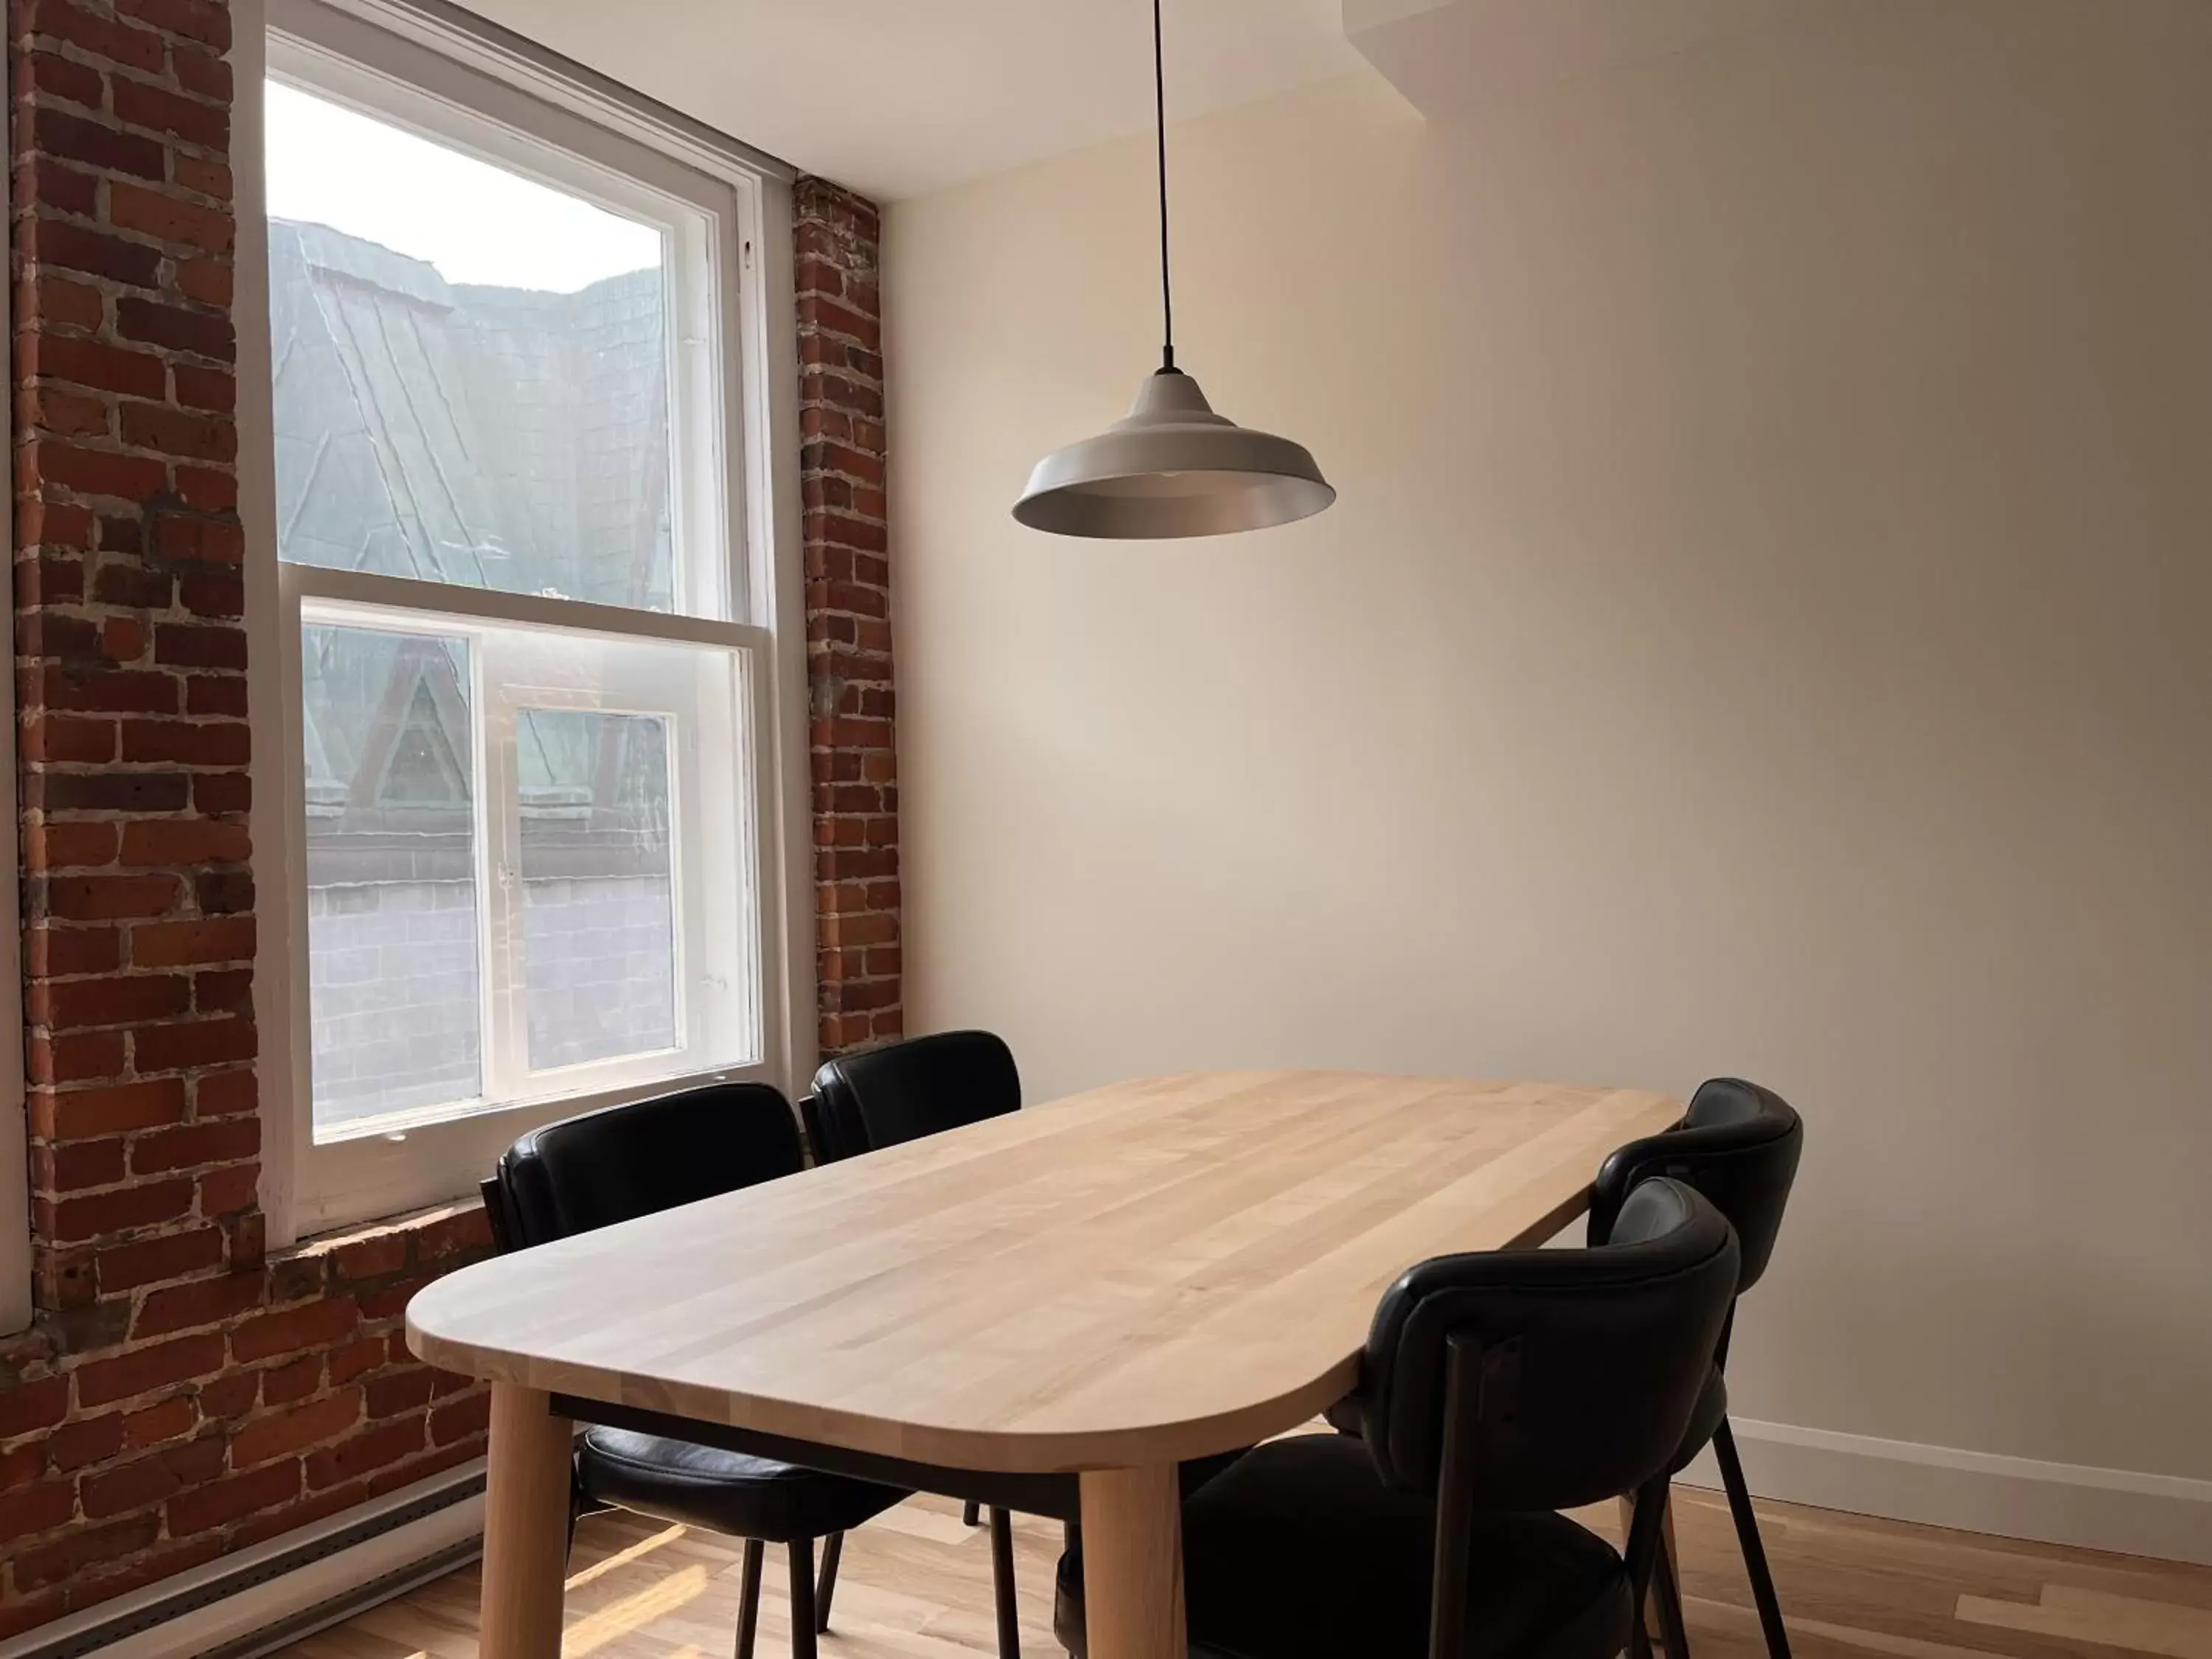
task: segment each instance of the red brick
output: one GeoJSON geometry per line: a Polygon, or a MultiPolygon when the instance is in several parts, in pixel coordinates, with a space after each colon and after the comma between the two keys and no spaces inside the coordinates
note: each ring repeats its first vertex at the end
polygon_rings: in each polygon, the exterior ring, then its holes
{"type": "Polygon", "coordinates": [[[55,1376],[17,1384],[11,1389],[0,1389],[0,1441],[47,1428],[61,1422],[68,1408],[69,1382],[65,1376],[55,1376]]]}
{"type": "Polygon", "coordinates": [[[75,1492],[72,1483],[64,1480],[24,1486],[0,1496],[0,1542],[46,1532],[67,1522],[74,1514],[75,1492]]]}
{"type": "Polygon", "coordinates": [[[118,723],[112,720],[46,714],[31,718],[24,724],[22,751],[23,759],[46,762],[106,763],[116,758],[118,741],[118,723]]]}
{"type": "Polygon", "coordinates": [[[139,967],[169,967],[252,959],[256,944],[256,922],[251,915],[198,921],[147,923],[131,927],[129,937],[131,962],[139,967]]]}
{"type": "Polygon", "coordinates": [[[337,1245],[330,1250],[331,1270],[340,1282],[353,1283],[380,1279],[402,1270],[407,1264],[409,1250],[408,1235],[395,1229],[379,1232],[337,1245]]]}
{"type": "MultiPolygon", "coordinates": [[[[234,194],[234,176],[228,163],[177,149],[170,155],[171,179],[174,185],[212,199],[222,209],[228,210],[234,194]]],[[[228,64],[222,60],[205,58],[195,55],[179,54],[177,62],[179,81],[185,81],[187,74],[208,74],[198,66],[211,64],[214,70],[206,78],[221,78],[227,85],[229,78],[228,64]]]]}
{"type": "Polygon", "coordinates": [[[235,569],[218,568],[189,570],[179,574],[179,596],[183,605],[197,617],[234,618],[243,616],[244,586],[242,574],[235,569]]]}
{"type": "MultiPolygon", "coordinates": [[[[217,54],[192,50],[179,43],[172,49],[171,64],[179,82],[188,91],[195,92],[228,106],[233,99],[233,82],[228,61],[217,54]]],[[[229,191],[227,184],[218,191],[191,181],[184,163],[198,160],[180,152],[171,157],[178,181],[228,199],[229,191]]]]}
{"type": "Polygon", "coordinates": [[[358,1322],[357,1307],[350,1297],[333,1297],[271,1311],[241,1323],[231,1334],[232,1352],[236,1359],[247,1363],[283,1353],[331,1344],[350,1334],[358,1322]]]}
{"type": "Polygon", "coordinates": [[[53,1085],[115,1076],[125,1069],[127,1060],[127,1042],[123,1033],[109,1031],[77,1032],[56,1036],[33,1031],[27,1042],[27,1071],[33,1084],[53,1085]]]}
{"type": "Polygon", "coordinates": [[[234,1273],[151,1291],[140,1305],[131,1330],[135,1340],[227,1322],[261,1304],[263,1284],[259,1274],[234,1273]]]}
{"type": "Polygon", "coordinates": [[[311,1353],[261,1372],[261,1401],[264,1406],[278,1406],[305,1399],[319,1391],[324,1382],[324,1361],[321,1354],[311,1353]]]}
{"type": "Polygon", "coordinates": [[[310,1454],[305,1460],[306,1485],[311,1492],[349,1480],[422,1450],[425,1445],[426,1416],[420,1413],[368,1431],[337,1445],[310,1454]]]}
{"type": "Polygon", "coordinates": [[[218,1333],[187,1336],[136,1349],[115,1358],[83,1364],[74,1373],[79,1408],[106,1404],[214,1372],[223,1364],[223,1340],[218,1333]]]}
{"type": "Polygon", "coordinates": [[[118,406],[119,439],[125,446],[156,451],[167,456],[222,462],[234,459],[237,445],[235,427],[230,416],[164,405],[126,402],[118,406]]]}
{"type": "Polygon", "coordinates": [[[122,759],[126,763],[177,762],[197,766],[243,766],[250,757],[250,727],[241,720],[132,720],[121,722],[122,759]]]}
{"type": "Polygon", "coordinates": [[[151,1544],[158,1532],[158,1517],[150,1514],[104,1527],[76,1528],[50,1543],[23,1553],[15,1559],[15,1582],[19,1589],[33,1589],[77,1579],[100,1563],[135,1554],[151,1544]]]}
{"type": "Polygon", "coordinates": [[[201,1418],[212,1421],[237,1417],[252,1409],[258,1395],[260,1378],[257,1372],[231,1372],[202,1384],[197,1394],[197,1407],[201,1418]]]}
{"type": "Polygon", "coordinates": [[[46,1468],[46,1446],[42,1442],[32,1441],[0,1453],[0,1492],[14,1491],[31,1483],[45,1472],[46,1468]]]}
{"type": "Polygon", "coordinates": [[[182,1079],[161,1079],[70,1090],[37,1089],[28,1097],[33,1134],[55,1141],[85,1139],[181,1121],[186,1104],[182,1079]]]}
{"type": "Polygon", "coordinates": [[[124,1413],[123,1419],[126,1444],[135,1449],[170,1442],[189,1432],[198,1421],[198,1413],[191,1400],[179,1396],[137,1411],[124,1413]]]}
{"type": "MultiPolygon", "coordinates": [[[[31,150],[80,162],[102,170],[158,182],[166,177],[166,152],[159,140],[118,131],[107,118],[81,114],[43,103],[33,105],[28,112],[31,150]]],[[[99,270],[119,280],[151,287],[151,277],[99,270]]],[[[41,249],[39,256],[43,262],[52,258],[41,249]]],[[[127,83],[117,78],[117,89],[127,83]]]]}
{"type": "Polygon", "coordinates": [[[212,1436],[167,1448],[96,1475],[86,1475],[79,1482],[80,1503],[88,1519],[100,1519],[141,1509],[216,1478],[222,1470],[226,1449],[221,1436],[212,1436]]]}
{"type": "Polygon", "coordinates": [[[140,1072],[154,1072],[252,1060],[258,1048],[253,1021],[240,1018],[215,1018],[137,1028],[131,1032],[134,1060],[140,1072]]]}
{"type": "Polygon", "coordinates": [[[24,447],[22,467],[31,483],[55,483],[87,495],[108,497],[137,502],[149,499],[167,487],[167,465],[158,459],[83,448],[51,440],[24,447]]]}
{"type": "Polygon", "coordinates": [[[106,811],[133,813],[167,812],[182,810],[190,796],[189,777],[182,772],[120,771],[89,772],[34,771],[23,780],[22,805],[49,812],[106,811]]]}
{"type": "Polygon", "coordinates": [[[131,1164],[134,1176],[210,1164],[234,1163],[258,1156],[260,1145],[260,1122],[256,1116],[240,1116],[191,1124],[141,1135],[131,1146],[131,1164]]]}
{"type": "MultiPolygon", "coordinates": [[[[222,1237],[220,1229],[209,1226],[100,1250],[97,1261],[100,1293],[108,1295],[208,1271],[222,1263],[222,1237]]],[[[187,1128],[167,1133],[191,1133],[187,1128]]]]}
{"type": "MultiPolygon", "coordinates": [[[[117,180],[110,185],[108,219],[112,225],[167,242],[185,245],[207,252],[229,254],[235,240],[235,220],[229,212],[198,205],[168,193],[117,180]]],[[[221,115],[203,106],[130,81],[117,81],[117,111],[138,125],[156,125],[131,112],[154,113],[152,100],[159,100],[161,111],[175,112],[186,120],[222,122],[221,115]]]]}
{"type": "Polygon", "coordinates": [[[365,1397],[368,1417],[384,1419],[427,1405],[431,1398],[433,1378],[428,1368],[418,1365],[409,1370],[374,1378],[366,1386],[365,1397]]]}
{"type": "MultiPolygon", "coordinates": [[[[155,551],[163,558],[235,564],[243,562],[243,531],[235,518],[163,514],[152,520],[155,551]]],[[[243,713],[242,708],[216,711],[243,713]]]]}
{"type": "Polygon", "coordinates": [[[471,1435],[483,1433],[489,1430],[489,1392],[479,1392],[435,1407],[430,1414],[430,1439],[434,1445],[447,1445],[471,1435]]]}
{"type": "Polygon", "coordinates": [[[202,43],[219,52],[228,52],[233,38],[229,8],[216,0],[118,0],[116,10],[174,35],[180,35],[202,43]]]}
{"type": "Polygon", "coordinates": [[[37,1183],[51,1192],[64,1193],[112,1184],[124,1179],[125,1163],[125,1141],[119,1138],[57,1145],[42,1143],[33,1148],[38,1167],[37,1183]]]}
{"type": "Polygon", "coordinates": [[[489,1250],[492,1243],[489,1218],[480,1205],[472,1204],[423,1224],[415,1233],[416,1259],[426,1263],[489,1250]]]}
{"type": "Polygon", "coordinates": [[[33,428],[64,436],[107,436],[110,432],[109,405],[95,396],[64,391],[42,382],[20,390],[15,399],[19,442],[33,428]]]}
{"type": "Polygon", "coordinates": [[[70,1423],[57,1430],[51,1438],[50,1451],[54,1468],[65,1472],[110,1457],[121,1449],[125,1443],[125,1425],[122,1414],[112,1413],[70,1423]]]}
{"type": "MultiPolygon", "coordinates": [[[[184,504],[204,514],[234,514],[239,505],[239,477],[222,467],[191,467],[177,466],[177,495],[184,498],[184,504]]],[[[195,374],[212,374],[212,369],[195,369],[195,374]]]]}
{"type": "Polygon", "coordinates": [[[132,1185],[91,1195],[72,1197],[43,1205],[43,1224],[50,1240],[63,1243],[88,1242],[128,1229],[154,1226],[184,1218],[191,1212],[194,1190],[191,1182],[185,1178],[132,1185]]]}
{"type": "Polygon", "coordinates": [[[32,1020],[57,1030],[75,1027],[126,1024],[179,1013],[191,1005],[190,981],[176,975],[135,975],[100,978],[58,981],[33,980],[30,985],[27,1006],[32,1020]]]}
{"type": "MultiPolygon", "coordinates": [[[[235,376],[230,369],[205,368],[181,362],[172,366],[172,384],[177,400],[187,408],[228,415],[235,410],[237,386],[235,376]]],[[[231,447],[235,449],[234,432],[231,447]]]]}
{"type": "Polygon", "coordinates": [[[228,1215],[250,1208],[256,1200],[258,1166],[248,1164],[208,1171],[198,1179],[198,1209],[202,1215],[210,1217],[228,1215]]]}
{"type": "Polygon", "coordinates": [[[161,35],[122,20],[106,18],[64,0],[28,0],[12,12],[15,32],[50,35],[118,64],[158,75],[164,68],[166,50],[161,35]]]}
{"type": "Polygon", "coordinates": [[[128,867],[193,866],[214,862],[243,862],[251,857],[251,836],[246,825],[193,819],[151,819],[128,823],[124,825],[118,862],[128,867]]]}
{"type": "Polygon", "coordinates": [[[20,291],[24,301],[16,319],[17,326],[68,327],[90,330],[100,327],[105,317],[104,296],[96,288],[56,275],[44,275],[27,283],[20,291]]]}
{"type": "Polygon", "coordinates": [[[298,1496],[301,1486],[301,1466],[296,1459],[263,1467],[184,1492],[170,1500],[165,1512],[171,1535],[185,1538],[285,1503],[298,1496]]]}
{"type": "Polygon", "coordinates": [[[125,295],[116,301],[116,330],[125,339],[190,352],[226,362],[234,357],[235,338],[232,324],[227,316],[190,309],[164,302],[125,295]]]}
{"type": "Polygon", "coordinates": [[[255,1073],[250,1066],[229,1071],[203,1073],[192,1079],[194,1109],[200,1119],[253,1112],[258,1107],[258,1086],[255,1073]]]}
{"type": "Polygon", "coordinates": [[[228,261],[204,259],[179,259],[173,266],[177,288],[188,297],[208,305],[228,308],[232,303],[234,286],[233,268],[228,261]]]}
{"type": "Polygon", "coordinates": [[[154,1583],[216,1559],[223,1553],[223,1540],[215,1535],[134,1552],[113,1565],[100,1565],[72,1576],[69,1587],[71,1608],[80,1610],[154,1583]]]}
{"type": "Polygon", "coordinates": [[[369,1337],[358,1340],[331,1351],[327,1357],[327,1369],[330,1382],[335,1387],[351,1382],[368,1370],[379,1368],[386,1361],[388,1338],[369,1337]]]}
{"type": "Polygon", "coordinates": [[[244,1468],[300,1452],[344,1432],[362,1419],[362,1397],[359,1389],[349,1389],[284,1412],[250,1421],[235,1431],[229,1443],[232,1468],[244,1468]]]}
{"type": "MultiPolygon", "coordinates": [[[[27,933],[27,957],[29,974],[40,977],[109,972],[120,965],[123,935],[115,927],[63,927],[40,926],[27,933]]],[[[33,868],[62,864],[88,864],[100,861],[93,856],[56,857],[49,847],[33,853],[30,860],[33,868]]],[[[46,840],[57,826],[46,826],[26,838],[46,840]]],[[[107,825],[58,826],[64,829],[108,830],[107,825]]],[[[94,844],[88,851],[96,850],[97,837],[86,838],[94,844]]]]}

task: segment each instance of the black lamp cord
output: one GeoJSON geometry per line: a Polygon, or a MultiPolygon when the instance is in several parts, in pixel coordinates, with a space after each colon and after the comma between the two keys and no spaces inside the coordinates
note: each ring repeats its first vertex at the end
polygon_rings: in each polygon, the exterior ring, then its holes
{"type": "Polygon", "coordinates": [[[1162,42],[1161,0],[1152,0],[1155,54],[1156,120],[1164,331],[1163,367],[1160,373],[1175,373],[1171,289],[1170,277],[1168,182],[1164,109],[1164,51],[1162,42]]]}

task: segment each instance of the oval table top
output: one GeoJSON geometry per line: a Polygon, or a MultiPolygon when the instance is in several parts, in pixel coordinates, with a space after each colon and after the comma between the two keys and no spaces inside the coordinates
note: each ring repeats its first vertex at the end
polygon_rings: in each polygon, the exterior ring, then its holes
{"type": "Polygon", "coordinates": [[[462,1269],[419,1291],[406,1312],[410,1346],[429,1363],[481,1377],[939,1466],[1019,1473],[1135,1468],[1246,1446],[1304,1420],[1349,1390],[1376,1299],[1402,1270],[1427,1256],[1541,1241],[1583,1210],[1597,1166],[1613,1148],[1677,1121],[1680,1103],[1650,1091],[1332,1073],[1245,1072],[1187,1074],[1126,1082],[462,1269]]]}

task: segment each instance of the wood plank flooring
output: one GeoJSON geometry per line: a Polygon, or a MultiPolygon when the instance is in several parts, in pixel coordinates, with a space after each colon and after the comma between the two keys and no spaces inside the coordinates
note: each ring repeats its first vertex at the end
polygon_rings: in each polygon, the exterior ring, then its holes
{"type": "MultiPolygon", "coordinates": [[[[2212,1659],[2212,1570],[2065,1549],[1776,1504],[1761,1504],[1762,1524],[1798,1659],[2212,1659]]],[[[735,1541],[619,1514],[587,1518],[580,1528],[566,1599],[565,1659],[718,1659],[732,1650],[740,1555],[735,1541]]],[[[823,1659],[973,1659],[995,1651],[988,1534],[963,1526],[957,1504],[921,1497],[878,1518],[848,1538],[823,1659]]],[[[477,1574],[467,1569],[292,1646],[282,1659],[477,1659],[477,1574]]],[[[1720,1496],[1680,1488],[1678,1536],[1695,1659],[1754,1659],[1765,1652],[1720,1496]]],[[[1060,1659],[1050,1633],[1051,1574],[1060,1545],[1057,1524],[1017,1517],[1017,1559],[1026,1659],[1060,1659]]],[[[783,1561],[771,1550],[757,1659],[783,1659],[789,1650],[783,1561]]],[[[1588,1523],[1609,1533],[1612,1515],[1594,1510],[1588,1523]]]]}

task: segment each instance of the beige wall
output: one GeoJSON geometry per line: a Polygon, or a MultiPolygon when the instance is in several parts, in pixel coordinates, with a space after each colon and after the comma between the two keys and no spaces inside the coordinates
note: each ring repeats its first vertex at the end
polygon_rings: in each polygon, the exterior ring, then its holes
{"type": "Polygon", "coordinates": [[[1119,144],[897,207],[890,222],[894,514],[913,1029],[987,1023],[1010,1036],[1036,1097],[1150,1069],[1261,1063],[1543,1075],[1688,1088],[1737,1070],[1784,1090],[1809,1116],[1808,1158],[1775,1272],[1747,1317],[1733,1392],[1748,1418],[2103,1468],[2212,1478],[2212,12],[2190,0],[1862,0],[1848,9],[1433,125],[1375,81],[1354,79],[1213,117],[1176,133],[1182,357],[1224,412],[1309,442],[1342,494],[1320,520],[1254,538],[1148,546],[1061,542],[1019,530],[1006,512],[1037,453],[1117,416],[1155,351],[1147,149],[1119,144]]]}

